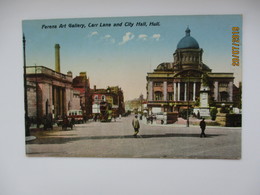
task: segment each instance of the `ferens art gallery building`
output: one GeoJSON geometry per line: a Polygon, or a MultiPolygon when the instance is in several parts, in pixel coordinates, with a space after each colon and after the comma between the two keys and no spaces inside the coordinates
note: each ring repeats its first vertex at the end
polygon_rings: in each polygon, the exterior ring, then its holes
{"type": "Polygon", "coordinates": [[[66,115],[68,110],[80,109],[80,96],[79,92],[73,89],[72,82],[72,73],[70,72],[64,74],[60,72],[60,48],[59,44],[55,44],[55,70],[53,70],[43,66],[27,66],[26,69],[27,91],[28,101],[28,116],[31,117],[42,118],[50,114],[55,117],[66,115]]]}
{"type": "MultiPolygon", "coordinates": [[[[185,32],[186,34],[179,42],[177,45],[177,49],[173,55],[174,61],[172,62],[167,62],[159,64],[155,70],[151,73],[147,73],[147,106],[150,112],[165,112],[180,111],[180,109],[185,109],[189,106],[194,108],[196,106],[200,107],[202,95],[201,97],[202,90],[208,94],[209,103],[213,101],[218,108],[222,105],[229,106],[233,106],[233,94],[234,82],[234,78],[233,73],[213,73],[211,69],[206,65],[204,64],[202,59],[203,49],[199,47],[198,43],[190,34],[190,30],[188,27],[185,32]],[[203,88],[202,89],[202,84],[208,86],[203,88]]],[[[210,105],[203,105],[207,107],[210,105]]]]}

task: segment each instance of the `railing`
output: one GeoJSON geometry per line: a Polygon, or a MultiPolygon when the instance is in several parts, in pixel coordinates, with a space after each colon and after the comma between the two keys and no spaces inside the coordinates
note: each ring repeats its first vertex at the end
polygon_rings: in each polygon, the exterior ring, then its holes
{"type": "Polygon", "coordinates": [[[67,80],[68,81],[72,82],[72,77],[55,71],[46,67],[42,66],[27,66],[26,69],[26,73],[27,75],[32,74],[43,74],[51,76],[57,79],[67,80]]]}

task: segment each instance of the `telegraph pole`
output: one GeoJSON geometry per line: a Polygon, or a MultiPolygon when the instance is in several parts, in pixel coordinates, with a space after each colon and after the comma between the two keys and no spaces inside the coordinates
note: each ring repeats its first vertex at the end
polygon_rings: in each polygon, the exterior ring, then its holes
{"type": "Polygon", "coordinates": [[[26,42],[24,34],[23,35],[23,54],[24,62],[23,60],[24,78],[24,94],[25,110],[25,132],[26,136],[30,136],[29,124],[28,109],[28,104],[27,91],[27,87],[26,70],[26,42]]]}

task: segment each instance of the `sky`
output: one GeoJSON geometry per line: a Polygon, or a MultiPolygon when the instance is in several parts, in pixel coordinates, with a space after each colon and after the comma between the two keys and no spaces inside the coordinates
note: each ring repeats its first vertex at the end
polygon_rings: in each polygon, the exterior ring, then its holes
{"type": "Polygon", "coordinates": [[[81,72],[86,72],[90,80],[91,89],[95,85],[99,88],[105,88],[108,86],[120,86],[124,93],[125,100],[130,100],[139,97],[142,93],[146,98],[146,77],[148,72],[152,72],[161,62],[173,62],[173,54],[175,51],[178,43],[185,35],[185,31],[188,25],[191,31],[191,36],[196,39],[200,47],[204,50],[203,57],[203,62],[211,68],[213,72],[230,72],[234,73],[236,86],[242,79],[242,41],[239,47],[240,55],[240,66],[232,66],[232,27],[240,27],[239,33],[242,39],[242,15],[201,15],[194,16],[156,16],[134,17],[88,18],[62,19],[30,20],[24,20],[22,23],[23,32],[26,39],[26,66],[32,66],[37,65],[55,69],[55,52],[54,48],[55,44],[60,44],[60,56],[61,72],[65,74],[71,70],[74,78],[81,72]]]}

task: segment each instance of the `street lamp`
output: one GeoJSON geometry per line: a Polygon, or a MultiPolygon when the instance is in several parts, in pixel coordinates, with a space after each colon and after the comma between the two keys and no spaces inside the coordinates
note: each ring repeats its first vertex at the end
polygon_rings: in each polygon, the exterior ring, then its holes
{"type": "Polygon", "coordinates": [[[188,98],[187,105],[187,127],[189,127],[189,104],[190,94],[189,90],[190,78],[190,74],[188,71],[188,81],[187,90],[188,94],[187,92],[188,95],[187,100],[188,98]]]}
{"type": "Polygon", "coordinates": [[[173,112],[173,103],[170,103],[170,112],[173,112]]]}
{"type": "Polygon", "coordinates": [[[25,132],[26,136],[30,136],[29,124],[28,109],[28,104],[27,91],[27,87],[26,70],[26,42],[24,34],[23,35],[23,54],[24,60],[23,64],[24,74],[24,93],[25,109],[25,132]]]}
{"type": "Polygon", "coordinates": [[[40,125],[39,116],[39,102],[38,89],[38,85],[37,74],[37,70],[36,63],[34,67],[35,67],[35,77],[36,91],[36,119],[37,127],[38,129],[40,125]]]}

